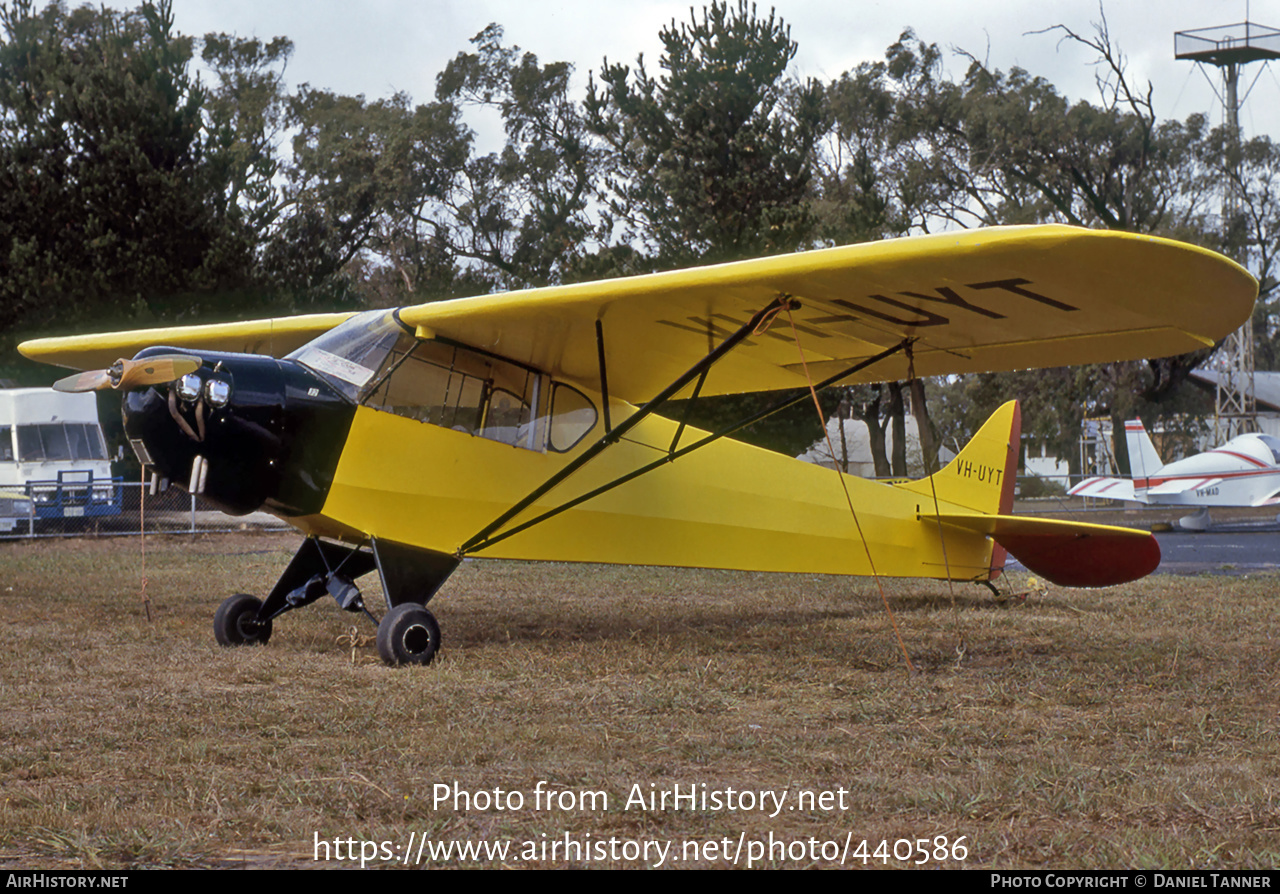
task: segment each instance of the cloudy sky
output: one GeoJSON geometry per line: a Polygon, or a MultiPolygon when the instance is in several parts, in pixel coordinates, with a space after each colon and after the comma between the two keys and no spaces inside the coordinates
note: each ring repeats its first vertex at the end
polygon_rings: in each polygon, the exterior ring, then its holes
{"type": "MultiPolygon", "coordinates": [[[[630,62],[642,51],[655,69],[660,49],[656,33],[673,19],[688,21],[690,2],[577,0],[393,0],[173,0],[178,29],[193,36],[216,30],[263,38],[285,35],[294,41],[295,52],[287,72],[288,81],[375,98],[403,90],[422,102],[433,97],[435,76],[452,56],[469,47],[468,40],[492,21],[504,25],[507,42],[537,54],[542,61],[572,61],[581,83],[604,59],[630,62]]],[[[905,27],[913,27],[921,38],[947,48],[961,48],[1003,69],[1018,65],[1050,80],[1072,99],[1097,99],[1089,50],[1060,40],[1060,34],[1032,34],[1060,23],[1089,36],[1101,15],[1095,0],[1040,0],[1033,2],[982,0],[780,0],[771,6],[788,25],[800,48],[793,73],[828,81],[863,60],[879,58],[905,27]]],[[[1107,0],[1105,11],[1113,39],[1123,48],[1135,79],[1152,82],[1158,115],[1182,119],[1196,111],[1210,112],[1217,122],[1223,113],[1209,80],[1192,63],[1173,59],[1173,32],[1250,20],[1280,28],[1280,0],[1170,0],[1157,4],[1142,0],[1107,0]]],[[[1241,117],[1245,132],[1274,134],[1280,123],[1280,66],[1255,64],[1246,69],[1245,84],[1254,83],[1241,117]]],[[[964,60],[949,54],[948,67],[956,75],[964,70],[964,60]]]]}

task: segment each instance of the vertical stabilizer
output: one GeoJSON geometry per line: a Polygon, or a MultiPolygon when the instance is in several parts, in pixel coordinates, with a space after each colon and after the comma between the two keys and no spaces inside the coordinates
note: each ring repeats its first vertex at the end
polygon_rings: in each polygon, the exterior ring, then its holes
{"type": "Polygon", "coordinates": [[[1140,419],[1125,421],[1124,427],[1130,465],[1130,476],[1135,479],[1145,479],[1157,474],[1164,465],[1140,419]]]}
{"type": "MultiPolygon", "coordinates": [[[[1020,406],[1017,401],[1010,401],[999,408],[952,461],[932,477],[902,485],[903,489],[918,493],[928,501],[921,506],[926,517],[935,497],[939,504],[946,504],[986,515],[1008,515],[1012,512],[1021,433],[1020,406]]],[[[1003,567],[1006,553],[1003,547],[996,543],[993,549],[989,576],[996,577],[1003,567]]]]}

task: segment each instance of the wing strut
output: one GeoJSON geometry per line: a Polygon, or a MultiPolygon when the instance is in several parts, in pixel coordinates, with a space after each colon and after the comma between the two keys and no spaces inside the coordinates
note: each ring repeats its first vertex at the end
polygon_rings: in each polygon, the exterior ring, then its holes
{"type": "Polygon", "coordinates": [[[603,325],[601,319],[596,319],[595,324],[602,403],[603,419],[606,435],[612,430],[609,405],[610,401],[607,377],[603,325]]]}
{"type": "MultiPolygon", "coordinates": [[[[712,352],[611,432],[603,437],[574,461],[553,476],[463,544],[456,553],[460,557],[486,548],[591,499],[686,455],[699,448],[734,433],[778,412],[811,398],[808,392],[786,399],[678,450],[673,449],[665,456],[581,495],[501,533],[496,532],[541,497],[617,440],[643,418],[651,414],[696,376],[704,376],[707,368],[753,331],[772,314],[789,305],[789,299],[778,299],[762,310],[712,352]]],[[[903,350],[910,344],[911,338],[905,340],[832,376],[815,385],[816,389],[824,388],[903,350]]]]}

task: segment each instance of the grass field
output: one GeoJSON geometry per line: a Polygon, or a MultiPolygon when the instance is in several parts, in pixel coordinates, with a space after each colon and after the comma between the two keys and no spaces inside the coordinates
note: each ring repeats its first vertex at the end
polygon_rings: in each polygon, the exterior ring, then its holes
{"type": "Polygon", "coordinates": [[[297,543],[286,535],[148,539],[146,616],[137,539],[0,545],[0,790],[0,866],[29,868],[194,866],[309,867],[328,853],[328,865],[420,863],[424,865],[725,865],[808,865],[1000,867],[1273,867],[1280,864],[1280,667],[1275,578],[1157,577],[1109,591],[1055,590],[999,605],[984,588],[886,581],[885,590],[916,672],[909,675],[873,581],[663,569],[476,562],[464,565],[432,604],[444,631],[444,651],[430,669],[389,669],[378,662],[371,624],[324,601],[278,620],[269,646],[225,651],[214,644],[209,620],[224,595],[269,590],[297,543]],[[627,800],[676,788],[721,800],[705,810],[627,800]],[[430,847],[505,844],[506,852],[431,855],[430,847]]]}

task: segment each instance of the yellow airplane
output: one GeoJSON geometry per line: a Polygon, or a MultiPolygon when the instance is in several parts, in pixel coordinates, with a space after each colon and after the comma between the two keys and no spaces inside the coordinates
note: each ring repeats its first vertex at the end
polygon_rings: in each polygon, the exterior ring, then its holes
{"type": "Polygon", "coordinates": [[[19,346],[30,358],[85,371],[58,383],[64,390],[120,389],[127,436],[155,481],[179,483],[234,515],[266,508],[307,536],[266,600],[239,594],[221,604],[214,631],[222,645],[266,642],[279,615],[330,593],[344,610],[364,612],[378,624],[378,650],[388,663],[430,663],[440,643],[439,627],[426,605],[464,556],[988,581],[1000,573],[1008,550],[1033,572],[1064,586],[1105,586],[1142,577],[1159,565],[1159,547],[1145,531],[1010,516],[1020,428],[1016,402],[1001,407],[950,465],[928,479],[891,486],[844,475],[724,438],[764,414],[711,434],[657,414],[671,399],[713,395],[1164,356],[1210,346],[1249,318],[1258,285],[1242,267],[1207,250],[1153,237],[1046,226],[989,229],[902,239],[671,272],[371,311],[42,339],[19,346]],[[367,608],[354,581],[376,569],[389,605],[380,622],[367,608]]]}

